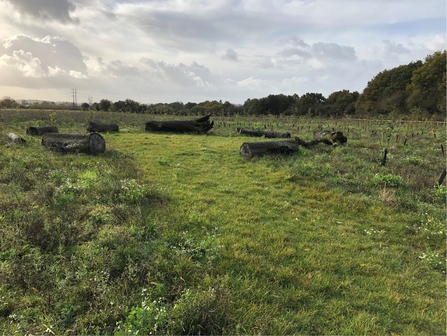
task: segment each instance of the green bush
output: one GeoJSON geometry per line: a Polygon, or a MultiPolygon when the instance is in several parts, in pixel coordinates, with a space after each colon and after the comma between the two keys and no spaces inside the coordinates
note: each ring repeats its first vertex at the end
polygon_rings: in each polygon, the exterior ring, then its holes
{"type": "Polygon", "coordinates": [[[372,179],[372,183],[376,186],[394,187],[395,188],[402,186],[406,185],[405,184],[401,176],[390,174],[380,175],[382,174],[376,174],[372,179]]]}

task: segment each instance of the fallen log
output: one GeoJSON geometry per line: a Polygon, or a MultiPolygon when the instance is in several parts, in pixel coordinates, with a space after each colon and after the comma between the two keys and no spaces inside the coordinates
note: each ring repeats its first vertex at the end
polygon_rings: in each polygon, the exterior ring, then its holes
{"type": "Polygon", "coordinates": [[[187,133],[206,133],[214,126],[214,121],[209,122],[210,115],[208,115],[195,120],[184,120],[162,121],[152,121],[146,122],[145,127],[145,131],[160,132],[164,132],[187,133]]]}
{"type": "Polygon", "coordinates": [[[100,123],[89,121],[88,121],[86,125],[86,128],[88,132],[118,132],[119,130],[119,128],[117,124],[110,124],[100,123]]]}
{"type": "Polygon", "coordinates": [[[279,141],[255,142],[246,142],[241,145],[240,150],[240,154],[245,156],[249,158],[256,156],[270,155],[274,154],[285,155],[289,155],[294,153],[298,151],[299,147],[299,143],[294,140],[283,140],[279,141]]]}
{"type": "Polygon", "coordinates": [[[237,128],[237,131],[239,134],[251,136],[261,137],[263,136],[267,138],[291,138],[291,134],[289,133],[275,132],[271,131],[259,130],[246,129],[242,128],[237,128]]]}
{"type": "Polygon", "coordinates": [[[26,143],[26,141],[18,135],[14,133],[10,132],[5,135],[9,138],[8,139],[17,144],[24,143],[26,143]]]}
{"type": "Polygon", "coordinates": [[[32,127],[33,126],[26,128],[26,134],[33,135],[33,136],[46,134],[49,133],[58,133],[58,128],[54,126],[50,126],[32,127]]]}
{"type": "Polygon", "coordinates": [[[345,144],[347,141],[347,137],[343,135],[344,134],[340,131],[330,131],[326,130],[328,131],[315,131],[314,134],[314,139],[309,141],[305,141],[299,138],[300,137],[295,137],[295,139],[301,146],[308,147],[321,143],[323,143],[329,145],[337,146],[339,144],[345,144]]]}
{"type": "Polygon", "coordinates": [[[42,146],[46,147],[59,152],[68,153],[84,153],[96,155],[100,153],[104,153],[106,148],[105,140],[101,135],[97,133],[81,134],[61,134],[49,133],[42,136],[42,146]]]}

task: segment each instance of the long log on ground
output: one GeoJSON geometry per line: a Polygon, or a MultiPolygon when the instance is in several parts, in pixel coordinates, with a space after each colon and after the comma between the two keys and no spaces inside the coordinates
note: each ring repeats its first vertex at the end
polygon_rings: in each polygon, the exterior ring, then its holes
{"type": "Polygon", "coordinates": [[[272,155],[272,154],[287,155],[293,154],[299,150],[299,143],[294,140],[282,140],[280,141],[254,142],[246,142],[241,145],[240,150],[240,154],[250,158],[255,156],[272,155]]]}
{"type": "Polygon", "coordinates": [[[106,148],[105,140],[101,135],[97,133],[81,134],[54,134],[49,133],[42,136],[42,146],[49,148],[53,150],[65,153],[84,153],[96,155],[100,153],[104,153],[106,148]]]}
{"type": "Polygon", "coordinates": [[[26,143],[26,141],[18,135],[14,133],[10,132],[5,135],[9,138],[8,139],[17,144],[24,143],[26,143]]]}
{"type": "Polygon", "coordinates": [[[152,121],[146,122],[145,127],[145,131],[160,132],[164,132],[187,133],[206,133],[214,126],[214,121],[209,122],[210,115],[208,115],[195,120],[184,120],[162,121],[152,121]]]}
{"type": "Polygon", "coordinates": [[[321,143],[323,143],[329,145],[337,146],[339,144],[345,144],[347,141],[347,137],[343,135],[344,134],[340,131],[330,131],[326,130],[328,131],[315,131],[314,134],[314,139],[309,141],[305,141],[299,138],[300,137],[295,137],[295,139],[301,146],[308,147],[321,143]]]}
{"type": "Polygon", "coordinates": [[[267,138],[291,138],[291,134],[289,133],[277,132],[261,130],[243,129],[245,128],[237,128],[237,131],[239,134],[252,136],[261,137],[263,136],[267,138]]]}
{"type": "Polygon", "coordinates": [[[33,136],[37,135],[41,135],[49,133],[58,133],[58,128],[54,126],[48,126],[32,127],[33,126],[26,128],[26,134],[33,135],[33,136]]]}
{"type": "Polygon", "coordinates": [[[89,121],[88,121],[86,125],[86,128],[88,132],[118,132],[119,130],[119,128],[117,124],[110,124],[100,123],[89,121]]]}

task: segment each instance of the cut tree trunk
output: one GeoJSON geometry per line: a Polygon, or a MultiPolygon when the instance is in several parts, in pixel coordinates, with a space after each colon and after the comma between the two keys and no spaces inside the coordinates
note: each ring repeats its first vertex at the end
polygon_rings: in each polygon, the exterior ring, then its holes
{"type": "Polygon", "coordinates": [[[37,135],[41,135],[49,133],[58,133],[58,128],[54,126],[50,126],[32,127],[33,126],[26,128],[26,134],[33,135],[33,136],[37,135]]]}
{"type": "Polygon", "coordinates": [[[145,127],[145,131],[160,132],[164,132],[187,133],[206,133],[214,126],[214,121],[211,122],[209,121],[210,115],[208,115],[201,118],[195,120],[159,121],[152,121],[146,122],[145,127]]]}
{"type": "Polygon", "coordinates": [[[256,156],[270,155],[272,154],[287,155],[295,153],[299,150],[299,143],[294,140],[283,140],[281,141],[255,142],[246,142],[241,145],[240,150],[240,154],[250,158],[256,156]]]}
{"type": "Polygon", "coordinates": [[[5,135],[9,138],[8,139],[17,144],[24,143],[26,143],[26,141],[18,135],[14,133],[10,132],[5,135]]]}
{"type": "Polygon", "coordinates": [[[107,124],[88,121],[86,125],[86,128],[88,132],[118,132],[119,130],[119,128],[117,124],[107,124]]]}
{"type": "Polygon", "coordinates": [[[100,153],[104,153],[106,148],[105,140],[100,134],[96,133],[92,133],[88,134],[44,134],[42,138],[42,146],[61,152],[66,153],[84,153],[96,155],[100,153]]]}
{"type": "Polygon", "coordinates": [[[238,133],[240,134],[252,136],[261,137],[263,136],[267,138],[291,138],[291,134],[289,133],[276,132],[270,131],[258,130],[254,130],[241,128],[237,128],[238,133]]]}
{"type": "Polygon", "coordinates": [[[308,147],[313,146],[317,144],[322,143],[329,145],[337,146],[339,144],[343,144],[347,142],[347,137],[343,135],[344,134],[340,131],[315,131],[314,134],[314,139],[309,141],[305,141],[299,138],[300,137],[295,137],[295,139],[301,146],[308,147]]]}

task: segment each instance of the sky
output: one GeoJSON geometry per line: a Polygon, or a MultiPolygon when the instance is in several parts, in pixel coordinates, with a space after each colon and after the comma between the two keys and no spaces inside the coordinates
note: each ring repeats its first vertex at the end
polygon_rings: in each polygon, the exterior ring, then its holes
{"type": "Polygon", "coordinates": [[[271,94],[302,95],[309,92],[320,93],[327,97],[333,92],[343,90],[362,92],[370,80],[381,71],[420,60],[437,51],[446,49],[446,0],[246,0],[0,0],[0,98],[9,97],[19,102],[23,99],[72,102],[75,89],[77,103],[91,103],[106,99],[113,101],[130,99],[143,103],[200,102],[212,100],[242,104],[248,99],[266,97],[271,94]]]}

